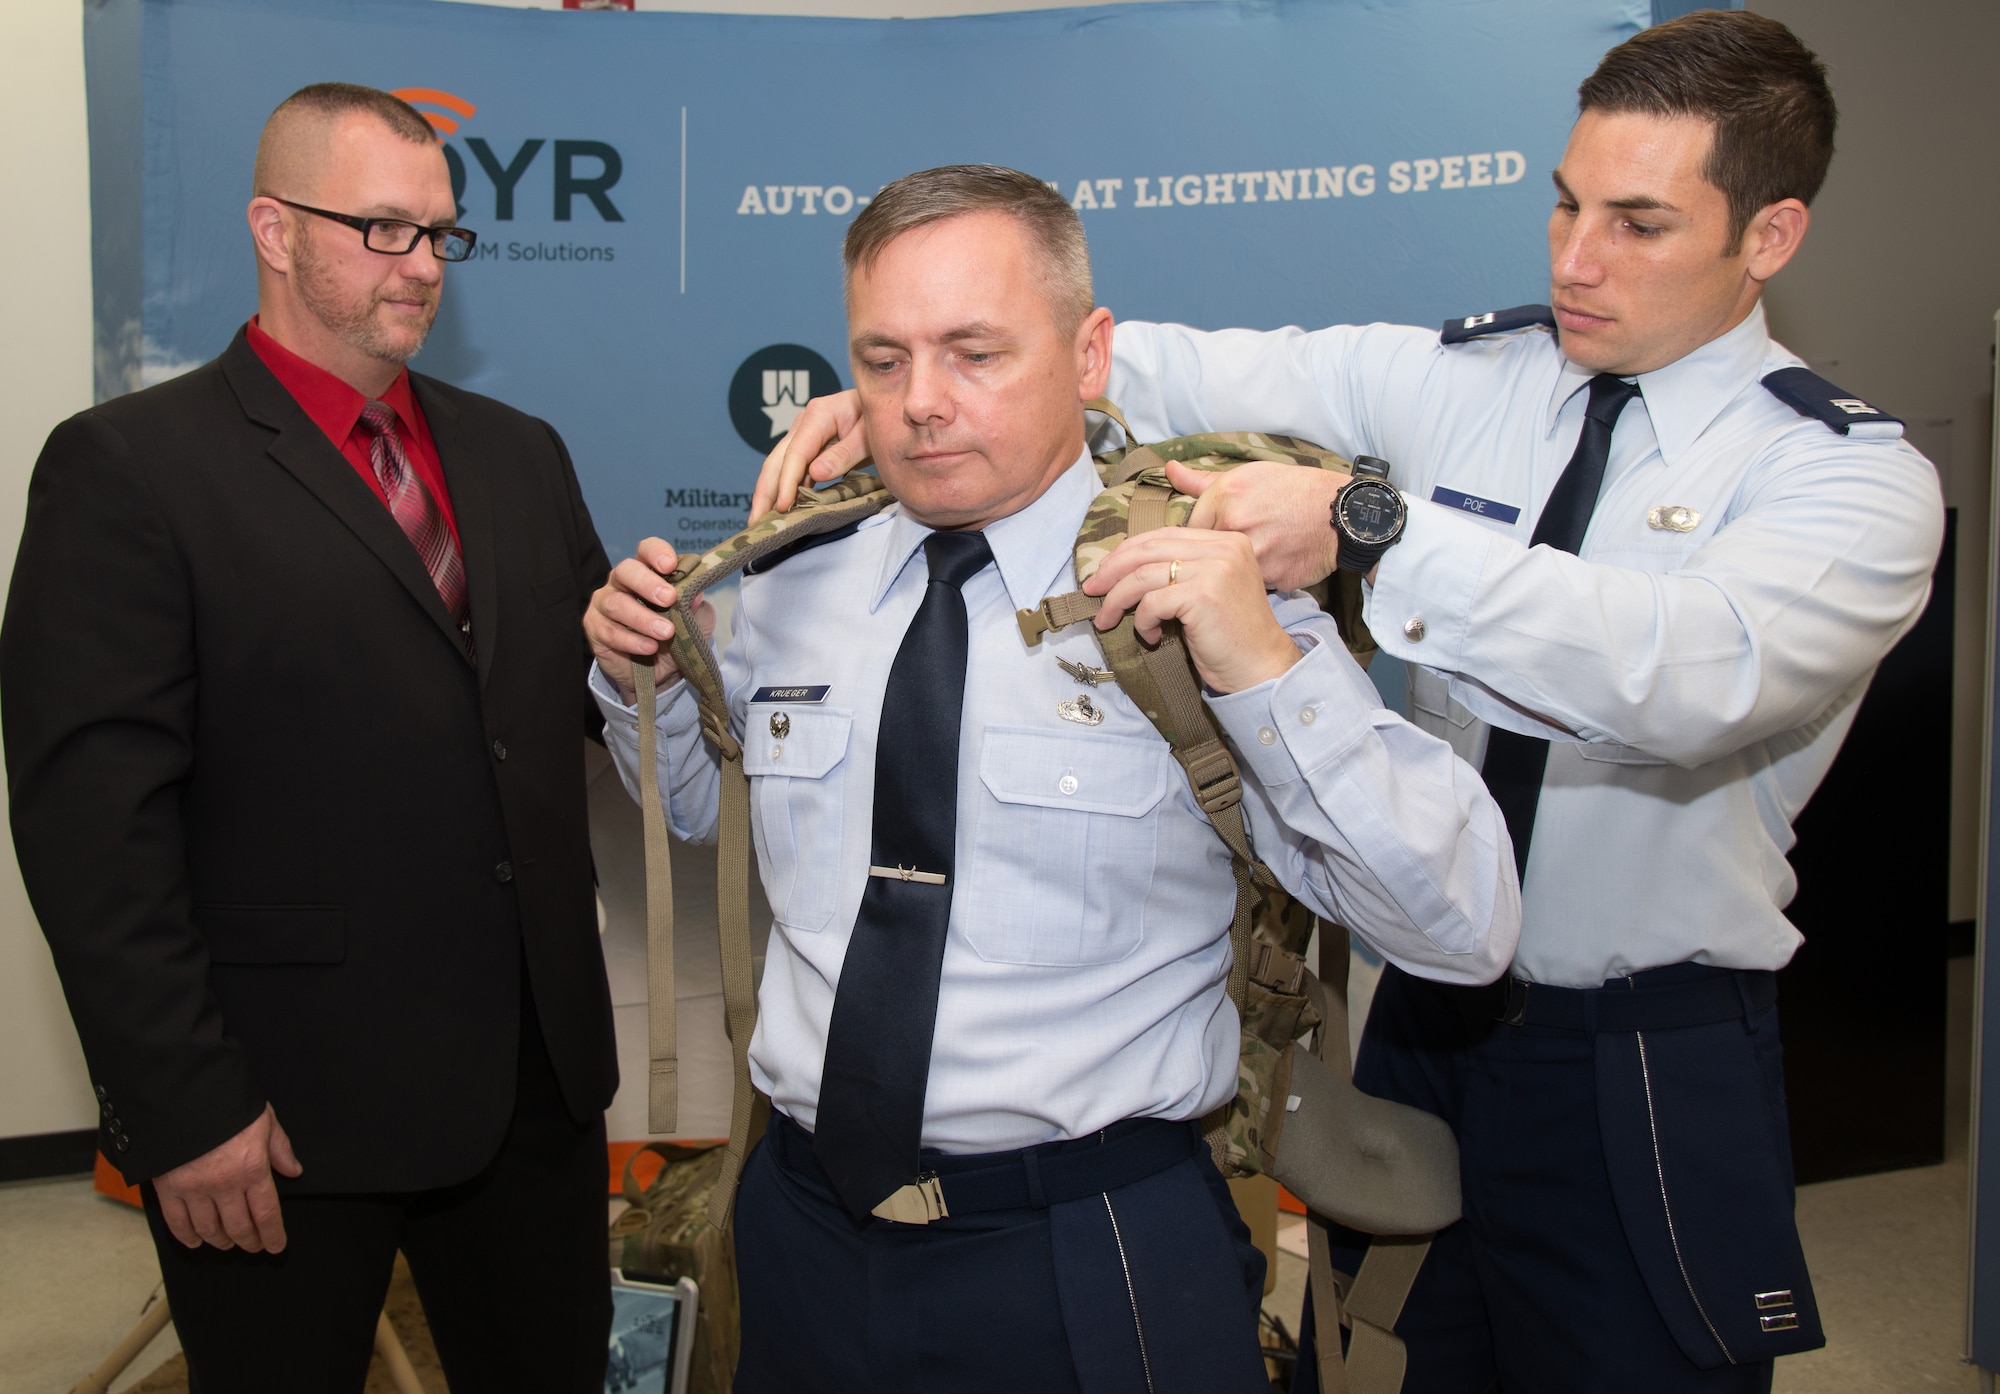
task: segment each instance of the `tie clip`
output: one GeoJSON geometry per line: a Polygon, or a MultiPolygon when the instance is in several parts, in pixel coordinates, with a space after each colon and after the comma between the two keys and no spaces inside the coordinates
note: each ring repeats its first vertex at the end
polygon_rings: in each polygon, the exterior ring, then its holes
{"type": "Polygon", "coordinates": [[[902,881],[938,885],[947,884],[947,878],[944,874],[919,871],[913,867],[909,868],[898,866],[888,867],[876,865],[871,865],[868,870],[870,876],[902,881]]]}

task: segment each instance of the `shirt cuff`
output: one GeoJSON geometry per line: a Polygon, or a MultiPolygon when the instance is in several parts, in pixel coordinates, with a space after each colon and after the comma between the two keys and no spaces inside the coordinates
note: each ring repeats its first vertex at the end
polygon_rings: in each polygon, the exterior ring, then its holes
{"type": "MultiPolygon", "coordinates": [[[[589,671],[588,684],[591,694],[608,722],[622,716],[625,725],[637,726],[637,703],[629,704],[624,702],[615,685],[604,672],[598,663],[593,662],[589,671]]],[[[685,680],[677,676],[673,681],[656,689],[655,714],[656,719],[668,709],[685,684],[685,680]]]]}
{"type": "Polygon", "coordinates": [[[1405,496],[1409,516],[1403,537],[1383,555],[1366,598],[1365,620],[1381,650],[1399,659],[1447,672],[1464,671],[1474,599],[1495,547],[1513,544],[1487,527],[1445,507],[1405,496]]]}
{"type": "Polygon", "coordinates": [[[1334,665],[1353,661],[1334,645],[1319,643],[1279,677],[1232,694],[1211,698],[1208,704],[1237,752],[1240,765],[1264,787],[1271,788],[1296,780],[1352,747],[1368,730],[1379,700],[1372,707],[1334,665]]]}

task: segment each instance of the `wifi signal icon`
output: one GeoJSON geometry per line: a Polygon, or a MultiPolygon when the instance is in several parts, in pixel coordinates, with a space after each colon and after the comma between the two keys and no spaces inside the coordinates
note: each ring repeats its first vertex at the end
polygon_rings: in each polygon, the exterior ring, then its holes
{"type": "Polygon", "coordinates": [[[441,135],[449,135],[456,131],[461,121],[472,117],[477,109],[474,105],[451,93],[423,86],[393,90],[391,94],[416,107],[435,130],[441,135]],[[444,107],[457,117],[424,108],[428,106],[444,107]]]}

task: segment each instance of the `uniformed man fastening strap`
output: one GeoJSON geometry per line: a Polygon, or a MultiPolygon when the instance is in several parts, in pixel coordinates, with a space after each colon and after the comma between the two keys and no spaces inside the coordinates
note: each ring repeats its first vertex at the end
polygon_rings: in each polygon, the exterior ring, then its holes
{"type": "MultiPolygon", "coordinates": [[[[1612,51],[1581,89],[1581,114],[1554,178],[1550,305],[1459,316],[1438,332],[1384,325],[1261,333],[1121,324],[1110,391],[1141,438],[1220,429],[1276,430],[1391,462],[1405,518],[1369,565],[1368,623],[1383,649],[1410,664],[1412,716],[1493,778],[1525,862],[1523,932],[1507,983],[1485,995],[1440,990],[1391,966],[1376,998],[1355,1076],[1361,1088],[1442,1114],[1460,1134],[1465,1220],[1439,1236],[1402,1316],[1411,1390],[1766,1390],[1776,1357],[1823,1341],[1795,1231],[1772,973],[1792,957],[1790,825],[1830,765],[1879,660],[1921,613],[1943,530],[1939,482],[1887,412],[1815,378],[1767,335],[1760,291],[1797,250],[1832,151],[1834,111],[1823,68],[1781,24],[1749,13],[1706,11],[1649,29],[1612,51]]],[[[1176,487],[1204,494],[1193,524],[1247,532],[1273,586],[1307,583],[1371,540],[1326,526],[1337,479],[1253,465],[1208,482],[1176,472],[1176,487]]],[[[824,480],[855,456],[851,440],[814,459],[851,409],[831,400],[807,409],[759,489],[781,495],[808,465],[824,480]]],[[[1150,536],[1110,559],[1089,587],[1115,586],[1159,559],[1150,536]]]]}

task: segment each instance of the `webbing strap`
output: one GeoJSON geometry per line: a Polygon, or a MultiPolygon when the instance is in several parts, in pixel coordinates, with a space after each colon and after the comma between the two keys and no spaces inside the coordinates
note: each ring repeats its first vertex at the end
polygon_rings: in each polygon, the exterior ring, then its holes
{"type": "MultiPolygon", "coordinates": [[[[747,776],[743,772],[741,747],[731,730],[719,663],[696,618],[695,606],[707,588],[778,551],[868,517],[891,502],[877,478],[852,474],[820,490],[803,492],[793,515],[768,518],[709,553],[684,560],[670,578],[677,596],[666,612],[675,627],[668,647],[677,669],[696,695],[703,734],[721,755],[718,913],[725,1020],[735,1062],[731,1134],[708,1216],[719,1228],[727,1225],[737,1178],[751,1141],[758,1097],[749,1079],[747,1054],[756,1016],[749,922],[750,825],[747,776]]],[[[658,792],[658,756],[654,714],[657,693],[649,661],[632,663],[639,714],[639,783],[645,846],[648,964],[648,1127],[655,1134],[677,1130],[678,1074],[670,840],[658,792]]]]}
{"type": "Polygon", "coordinates": [[[1124,433],[1129,444],[1133,439],[1133,433],[1122,412],[1109,398],[1099,397],[1086,402],[1083,409],[1087,412],[1095,412],[1106,416],[1115,421],[1124,433]]]}
{"type": "MultiPolygon", "coordinates": [[[[1330,1239],[1324,1224],[1315,1216],[1308,1215],[1308,1258],[1315,1322],[1316,1356],[1322,1390],[1329,1394],[1399,1394],[1405,1377],[1406,1349],[1394,1329],[1431,1245],[1433,1234],[1400,1237],[1374,1236],[1356,1275],[1344,1285],[1331,1267],[1330,1239]],[[1339,1332],[1343,1324],[1353,1329],[1343,1365],[1339,1332]]],[[[1319,978],[1325,989],[1318,1000],[1323,1020],[1312,1041],[1315,1054],[1345,1075],[1351,1071],[1346,998],[1348,935],[1344,927],[1320,919],[1319,978]]]]}
{"type": "Polygon", "coordinates": [[[637,696],[640,771],[639,780],[646,882],[649,1065],[648,1080],[648,1131],[669,1134],[677,1129],[678,1070],[674,951],[674,914],[670,842],[658,786],[657,732],[653,717],[656,697],[652,660],[642,657],[631,660],[632,677],[637,696]]]}
{"type": "Polygon", "coordinates": [[[721,831],[718,867],[718,906],[724,1010],[733,1063],[732,1112],[729,1139],[709,1208],[709,1221],[719,1229],[728,1225],[737,1183],[749,1147],[756,1093],[749,1074],[748,1052],[756,1018],[749,911],[750,841],[749,785],[739,751],[722,762],[720,808],[721,831]]]}
{"type": "Polygon", "coordinates": [[[1149,469],[1164,467],[1165,461],[1150,448],[1141,446],[1132,448],[1112,472],[1106,481],[1107,487],[1115,487],[1131,480],[1149,469]]]}
{"type": "Polygon", "coordinates": [[[1401,1388],[1405,1358],[1403,1342],[1392,1332],[1431,1244],[1431,1234],[1407,1237],[1375,1236],[1346,1299],[1347,1315],[1353,1330],[1348,1359],[1350,1380],[1357,1394],[1392,1394],[1401,1388]]]}
{"type": "Polygon", "coordinates": [[[1342,1358],[1340,1332],[1346,1321],[1341,1298],[1341,1284],[1331,1265],[1330,1239],[1325,1226],[1318,1218],[1308,1215],[1308,1261],[1315,1330],[1315,1352],[1321,1394],[1349,1394],[1347,1368],[1342,1358]]]}

